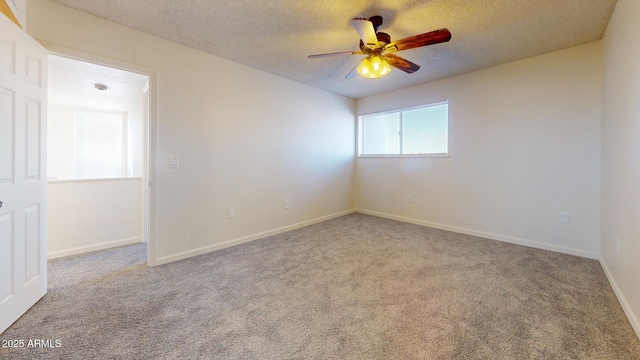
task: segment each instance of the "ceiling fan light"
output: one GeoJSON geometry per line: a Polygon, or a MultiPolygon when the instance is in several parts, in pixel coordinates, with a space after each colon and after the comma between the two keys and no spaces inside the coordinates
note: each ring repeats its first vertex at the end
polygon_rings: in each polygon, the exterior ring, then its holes
{"type": "Polygon", "coordinates": [[[391,69],[389,65],[385,60],[385,59],[378,55],[371,55],[363,60],[356,71],[362,76],[368,78],[379,78],[384,76],[389,73],[391,69]]]}
{"type": "Polygon", "coordinates": [[[362,61],[357,70],[360,75],[366,77],[368,77],[369,73],[370,73],[371,63],[369,58],[367,58],[362,61]]]}
{"type": "Polygon", "coordinates": [[[381,66],[381,61],[379,57],[374,57],[371,62],[372,67],[375,72],[377,72],[380,70],[381,66]]]}

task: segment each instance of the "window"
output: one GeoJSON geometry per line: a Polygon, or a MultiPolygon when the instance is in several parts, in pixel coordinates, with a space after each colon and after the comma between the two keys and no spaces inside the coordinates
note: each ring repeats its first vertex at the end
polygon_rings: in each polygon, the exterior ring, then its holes
{"type": "Polygon", "coordinates": [[[390,112],[361,116],[359,125],[359,156],[387,156],[446,155],[448,151],[448,103],[439,103],[421,107],[413,108],[390,112]]]}
{"type": "Polygon", "coordinates": [[[75,178],[100,178],[125,177],[127,173],[127,144],[126,117],[125,113],[85,111],[74,111],[73,117],[74,129],[74,143],[73,150],[74,158],[73,169],[75,178]]]}

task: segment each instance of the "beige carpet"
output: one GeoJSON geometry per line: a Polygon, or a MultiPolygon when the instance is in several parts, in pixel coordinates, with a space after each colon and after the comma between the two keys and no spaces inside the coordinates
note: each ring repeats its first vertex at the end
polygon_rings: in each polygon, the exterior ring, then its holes
{"type": "Polygon", "coordinates": [[[179,262],[153,268],[146,267],[144,245],[136,245],[49,262],[50,288],[48,295],[4,333],[0,339],[42,339],[61,340],[59,348],[0,348],[0,358],[21,359],[53,358],[68,359],[110,358],[133,359],[167,358],[246,359],[640,359],[640,345],[597,261],[432,229],[359,214],[353,214],[316,225],[179,262]]]}

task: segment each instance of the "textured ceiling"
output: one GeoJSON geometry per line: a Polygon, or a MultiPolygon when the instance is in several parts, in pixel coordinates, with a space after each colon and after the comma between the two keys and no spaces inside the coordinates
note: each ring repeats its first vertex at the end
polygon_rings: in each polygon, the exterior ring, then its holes
{"type": "Polygon", "coordinates": [[[125,111],[133,100],[141,97],[148,78],[147,76],[117,69],[49,54],[48,67],[48,89],[49,102],[53,104],[116,111],[125,111]],[[104,91],[99,91],[94,88],[95,83],[107,85],[108,89],[104,91]]]}
{"type": "Polygon", "coordinates": [[[617,0],[307,0],[193,0],[171,1],[145,0],[53,0],[58,3],[243,64],[339,94],[359,98],[431,81],[601,39],[617,0]],[[345,78],[362,56],[351,56],[308,59],[307,55],[332,52],[358,50],[359,34],[350,26],[350,18],[367,17],[380,14],[385,20],[380,30],[390,34],[392,41],[441,28],[448,28],[452,34],[451,42],[403,51],[397,54],[422,66],[419,71],[410,75],[398,70],[381,79],[345,78]]]}

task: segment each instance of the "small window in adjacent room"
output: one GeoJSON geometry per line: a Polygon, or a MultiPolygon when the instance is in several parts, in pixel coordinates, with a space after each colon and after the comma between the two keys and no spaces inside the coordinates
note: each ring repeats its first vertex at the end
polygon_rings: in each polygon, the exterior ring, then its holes
{"type": "Polygon", "coordinates": [[[447,155],[448,151],[448,103],[438,103],[425,106],[405,109],[395,111],[361,116],[359,123],[359,156],[404,156],[447,155]]]}
{"type": "Polygon", "coordinates": [[[73,145],[74,161],[73,168],[75,178],[102,178],[125,177],[127,173],[127,134],[126,113],[112,112],[82,111],[74,111],[73,117],[74,129],[74,140],[73,145]]]}

